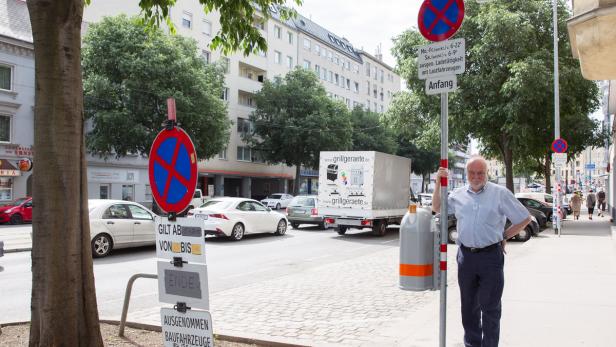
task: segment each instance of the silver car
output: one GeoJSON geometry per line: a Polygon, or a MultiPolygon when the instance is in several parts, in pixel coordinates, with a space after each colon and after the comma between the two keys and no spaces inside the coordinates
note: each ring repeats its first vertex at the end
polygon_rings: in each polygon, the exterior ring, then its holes
{"type": "Polygon", "coordinates": [[[294,197],[287,208],[287,218],[294,229],[298,228],[300,224],[307,224],[318,225],[321,229],[325,229],[325,226],[323,216],[318,213],[317,207],[318,203],[317,196],[311,195],[300,196],[294,197]]]}

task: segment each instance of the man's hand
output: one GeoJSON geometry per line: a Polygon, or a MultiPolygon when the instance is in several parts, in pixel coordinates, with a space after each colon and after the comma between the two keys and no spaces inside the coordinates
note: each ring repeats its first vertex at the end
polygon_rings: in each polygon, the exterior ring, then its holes
{"type": "Polygon", "coordinates": [[[502,240],[504,241],[501,241],[502,250],[505,255],[507,253],[505,248],[506,246],[507,240],[502,240]]]}
{"type": "Polygon", "coordinates": [[[437,172],[437,183],[440,187],[440,178],[443,177],[448,178],[448,173],[449,173],[447,168],[439,167],[439,168],[437,172]]]}
{"type": "Polygon", "coordinates": [[[447,178],[448,176],[448,171],[446,168],[440,167],[438,168],[437,175],[435,184],[435,188],[433,192],[432,201],[432,211],[436,213],[440,213],[440,190],[441,186],[440,181],[442,176],[443,177],[447,178]]]}

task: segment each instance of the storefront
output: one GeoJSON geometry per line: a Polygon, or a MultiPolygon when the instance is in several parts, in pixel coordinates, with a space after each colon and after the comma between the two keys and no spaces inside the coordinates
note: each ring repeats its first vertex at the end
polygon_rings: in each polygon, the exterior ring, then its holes
{"type": "Polygon", "coordinates": [[[0,204],[4,202],[11,201],[23,197],[32,196],[31,177],[31,172],[21,172],[18,168],[18,160],[25,158],[32,159],[33,152],[31,147],[25,147],[17,145],[2,145],[0,148],[0,204]]]}

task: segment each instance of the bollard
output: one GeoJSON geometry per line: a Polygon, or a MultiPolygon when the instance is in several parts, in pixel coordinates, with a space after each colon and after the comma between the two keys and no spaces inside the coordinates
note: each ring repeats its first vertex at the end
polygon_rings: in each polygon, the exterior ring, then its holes
{"type": "Polygon", "coordinates": [[[405,215],[400,226],[400,260],[399,285],[402,290],[418,291],[433,290],[439,289],[435,285],[435,270],[434,266],[435,256],[435,235],[432,229],[432,216],[431,212],[425,209],[418,209],[415,205],[411,205],[408,212],[405,215]]]}

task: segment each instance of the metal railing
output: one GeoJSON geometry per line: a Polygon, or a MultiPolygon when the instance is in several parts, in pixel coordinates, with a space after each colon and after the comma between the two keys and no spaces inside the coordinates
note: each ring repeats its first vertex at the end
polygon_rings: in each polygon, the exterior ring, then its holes
{"type": "Polygon", "coordinates": [[[132,291],[132,287],[134,282],[137,278],[149,278],[156,279],[159,277],[155,274],[146,274],[140,273],[134,275],[129,279],[126,290],[125,295],[120,324],[119,331],[119,336],[124,338],[124,332],[128,309],[130,300],[130,296],[132,291]]]}

